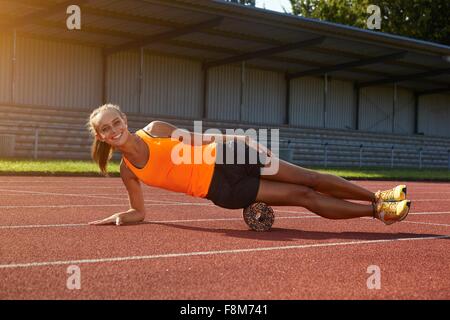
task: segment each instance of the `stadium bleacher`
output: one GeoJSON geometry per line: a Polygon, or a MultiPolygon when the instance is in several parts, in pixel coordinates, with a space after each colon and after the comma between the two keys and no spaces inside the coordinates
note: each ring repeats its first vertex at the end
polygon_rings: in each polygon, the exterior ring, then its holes
{"type": "MultiPolygon", "coordinates": [[[[379,166],[443,168],[449,168],[449,161],[450,139],[446,138],[420,135],[407,135],[366,132],[351,130],[310,128],[248,123],[207,119],[202,122],[203,131],[209,128],[217,128],[223,132],[227,129],[280,129],[280,149],[288,148],[293,150],[292,162],[300,165],[311,166],[324,166],[337,167],[353,166],[374,167],[379,166]]],[[[15,135],[15,150],[13,156],[19,158],[60,159],[90,159],[89,148],[92,140],[86,128],[86,124],[90,111],[82,109],[76,110],[47,107],[2,105],[0,109],[0,135],[15,135]]],[[[193,130],[193,121],[202,119],[182,119],[173,117],[135,114],[127,113],[130,130],[137,130],[153,120],[163,120],[185,129],[193,130]]]]}

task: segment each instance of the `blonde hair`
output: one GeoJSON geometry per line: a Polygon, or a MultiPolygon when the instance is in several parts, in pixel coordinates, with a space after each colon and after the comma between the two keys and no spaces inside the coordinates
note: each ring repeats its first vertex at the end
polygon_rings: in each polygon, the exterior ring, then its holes
{"type": "Polygon", "coordinates": [[[109,110],[113,110],[119,113],[119,114],[122,119],[126,116],[121,111],[119,106],[112,104],[105,104],[92,111],[87,124],[88,129],[91,135],[94,139],[91,148],[91,157],[98,165],[102,174],[106,177],[108,175],[107,168],[108,162],[111,158],[114,150],[110,145],[102,141],[97,138],[97,129],[96,131],[97,124],[95,120],[98,115],[102,112],[109,110]]]}

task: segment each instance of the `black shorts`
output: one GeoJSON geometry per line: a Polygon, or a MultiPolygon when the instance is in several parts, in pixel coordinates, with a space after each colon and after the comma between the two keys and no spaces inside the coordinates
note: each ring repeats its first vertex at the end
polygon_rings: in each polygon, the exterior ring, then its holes
{"type": "Polygon", "coordinates": [[[249,148],[245,143],[245,159],[240,155],[242,163],[238,163],[238,152],[239,149],[238,144],[244,143],[235,141],[216,146],[216,159],[224,159],[222,164],[216,161],[212,180],[206,198],[210,200],[215,204],[221,207],[229,209],[235,209],[244,208],[255,202],[260,182],[261,169],[264,165],[257,156],[249,157],[249,148]],[[233,158],[234,163],[227,163],[226,159],[228,154],[228,159],[233,158]]]}

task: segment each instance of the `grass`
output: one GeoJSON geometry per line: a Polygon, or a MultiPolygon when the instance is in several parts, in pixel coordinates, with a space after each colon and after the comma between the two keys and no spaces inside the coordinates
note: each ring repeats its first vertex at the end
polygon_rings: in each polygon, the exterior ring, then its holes
{"type": "Polygon", "coordinates": [[[410,168],[406,169],[402,168],[395,169],[377,168],[311,168],[322,172],[337,175],[347,179],[360,180],[394,180],[417,181],[450,181],[450,170],[442,169],[424,169],[410,168]]]}
{"type": "MultiPolygon", "coordinates": [[[[91,161],[55,160],[35,160],[13,159],[0,159],[0,175],[38,175],[99,176],[99,170],[95,163],[91,161]]],[[[442,169],[396,169],[374,168],[330,168],[316,167],[311,169],[340,176],[349,179],[380,180],[391,180],[444,181],[450,181],[450,170],[442,169]]],[[[111,176],[119,176],[119,162],[113,161],[108,165],[108,170],[111,176]]]]}
{"type": "MultiPolygon", "coordinates": [[[[22,175],[67,175],[96,176],[100,175],[98,167],[93,161],[73,160],[35,160],[13,159],[0,159],[0,175],[15,175],[13,174],[22,175]]],[[[109,162],[108,171],[113,175],[119,175],[119,164],[117,161],[109,162]]]]}

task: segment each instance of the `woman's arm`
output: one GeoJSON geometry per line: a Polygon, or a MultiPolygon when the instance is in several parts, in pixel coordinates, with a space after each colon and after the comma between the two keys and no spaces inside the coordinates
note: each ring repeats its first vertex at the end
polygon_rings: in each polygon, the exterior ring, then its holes
{"type": "Polygon", "coordinates": [[[201,145],[204,144],[208,144],[219,140],[223,142],[227,139],[231,140],[236,139],[244,141],[248,143],[250,138],[243,135],[236,135],[214,134],[201,134],[193,132],[183,129],[181,129],[169,123],[162,121],[153,121],[144,129],[153,136],[160,137],[170,137],[174,136],[179,137],[182,142],[183,140],[182,136],[189,137],[189,144],[192,145],[198,144],[199,141],[201,145]]]}
{"type": "Polygon", "coordinates": [[[113,215],[107,218],[102,220],[98,220],[90,223],[96,225],[113,224],[120,225],[130,223],[137,223],[142,222],[145,218],[145,208],[143,195],[140,183],[134,174],[126,167],[125,163],[122,162],[120,166],[120,172],[122,180],[128,192],[130,205],[130,209],[124,212],[120,212],[113,215]]]}
{"type": "Polygon", "coordinates": [[[189,136],[189,145],[196,145],[199,141],[201,146],[203,144],[208,144],[215,141],[226,142],[234,139],[239,140],[246,143],[250,147],[256,150],[260,153],[265,154],[269,157],[273,156],[271,150],[256,141],[249,136],[241,135],[210,134],[200,134],[181,129],[169,123],[162,121],[153,121],[145,128],[151,135],[161,137],[171,137],[177,129],[179,134],[175,134],[175,136],[189,136]]]}

